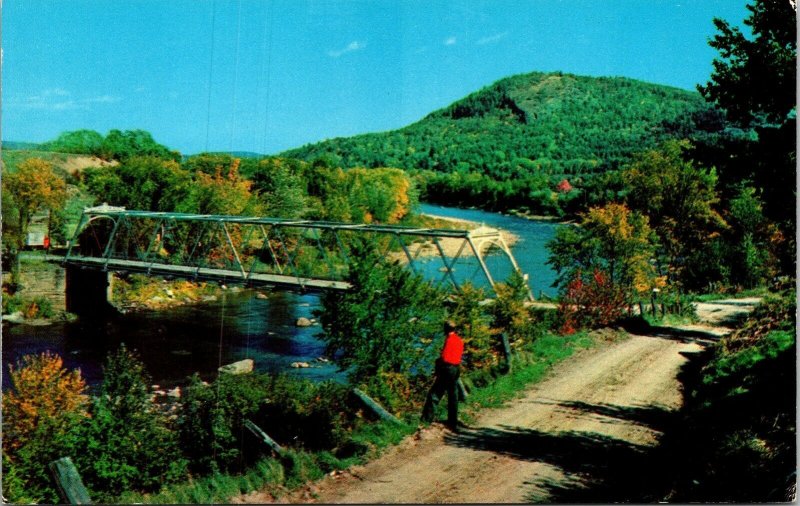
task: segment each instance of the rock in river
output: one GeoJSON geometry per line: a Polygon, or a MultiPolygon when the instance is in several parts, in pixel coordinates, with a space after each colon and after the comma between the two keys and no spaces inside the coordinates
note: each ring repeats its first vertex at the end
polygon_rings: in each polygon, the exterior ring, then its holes
{"type": "Polygon", "coordinates": [[[254,367],[254,363],[253,359],[245,359],[240,361],[229,364],[219,367],[219,371],[221,372],[235,375],[251,373],[254,367]]]}

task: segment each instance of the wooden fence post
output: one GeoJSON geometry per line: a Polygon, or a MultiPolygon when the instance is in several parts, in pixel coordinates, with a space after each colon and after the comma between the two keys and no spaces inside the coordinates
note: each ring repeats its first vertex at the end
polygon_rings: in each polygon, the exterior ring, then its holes
{"type": "Polygon", "coordinates": [[[77,469],[69,457],[64,457],[50,463],[49,466],[55,480],[59,492],[66,503],[73,504],[91,504],[91,500],[87,490],[84,485],[77,469]]]}
{"type": "Polygon", "coordinates": [[[501,337],[504,355],[507,367],[507,371],[505,372],[510,372],[512,367],[511,362],[512,354],[509,340],[506,333],[501,333],[501,337]]]}
{"type": "Polygon", "coordinates": [[[458,396],[460,401],[464,401],[468,398],[468,393],[466,388],[461,378],[458,378],[457,383],[457,390],[458,396]]]}

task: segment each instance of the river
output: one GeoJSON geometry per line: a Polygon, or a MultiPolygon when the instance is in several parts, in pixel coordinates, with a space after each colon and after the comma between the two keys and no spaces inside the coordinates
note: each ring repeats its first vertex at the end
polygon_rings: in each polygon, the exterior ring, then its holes
{"type": "MultiPolygon", "coordinates": [[[[253,290],[227,290],[216,302],[179,307],[163,312],[143,312],[117,316],[99,323],[56,323],[46,326],[11,325],[3,322],[3,389],[9,387],[8,366],[26,354],[51,351],[61,355],[67,368],[79,368],[88,384],[95,385],[102,379],[102,364],[108,352],[123,344],[137,351],[156,384],[163,388],[184,384],[188,376],[197,371],[204,379],[213,379],[219,365],[249,358],[254,359],[256,371],[281,371],[315,380],[344,378],[333,363],[316,360],[324,355],[324,345],[318,338],[319,326],[297,327],[295,323],[299,317],[314,318],[313,312],[320,307],[319,295],[276,291],[268,293],[266,298],[258,298],[253,290]],[[311,368],[292,368],[292,362],[307,362],[311,368]]],[[[531,220],[474,210],[467,210],[422,204],[420,212],[482,223],[488,226],[505,229],[519,237],[512,251],[522,271],[529,274],[531,288],[537,297],[542,293],[553,295],[554,272],[545,265],[547,254],[545,243],[551,239],[558,225],[552,222],[531,220]]],[[[510,271],[510,264],[499,254],[486,258],[501,281],[510,271]]],[[[438,278],[441,263],[432,258],[423,270],[438,278]]]]}

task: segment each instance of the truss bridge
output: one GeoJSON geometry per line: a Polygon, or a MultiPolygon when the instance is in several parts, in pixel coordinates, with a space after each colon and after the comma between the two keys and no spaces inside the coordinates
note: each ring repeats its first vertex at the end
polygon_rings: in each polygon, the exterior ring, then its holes
{"type": "Polygon", "coordinates": [[[255,286],[277,287],[307,291],[345,290],[351,287],[347,280],[350,267],[363,256],[363,244],[370,243],[384,256],[440,284],[449,284],[459,291],[465,283],[494,289],[501,273],[519,272],[519,267],[499,230],[482,227],[475,230],[465,230],[254,217],[139,211],[104,205],[85,209],[63,260],[68,268],[104,272],[141,273],[149,275],[255,286]]]}

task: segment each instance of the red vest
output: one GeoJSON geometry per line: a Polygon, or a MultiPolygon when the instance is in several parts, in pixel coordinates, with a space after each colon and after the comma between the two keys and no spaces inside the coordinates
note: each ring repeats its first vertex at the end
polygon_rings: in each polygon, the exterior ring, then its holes
{"type": "Polygon", "coordinates": [[[446,337],[441,357],[445,363],[453,365],[460,365],[464,347],[463,340],[454,332],[452,332],[446,337]]]}

